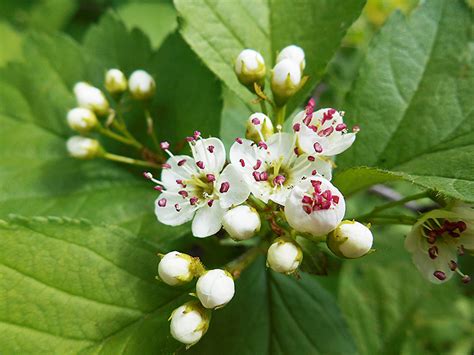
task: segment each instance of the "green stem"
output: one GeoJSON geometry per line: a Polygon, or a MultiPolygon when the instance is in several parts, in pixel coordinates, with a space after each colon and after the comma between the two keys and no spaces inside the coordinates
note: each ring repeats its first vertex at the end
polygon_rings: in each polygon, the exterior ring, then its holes
{"type": "Polygon", "coordinates": [[[268,115],[268,113],[266,105],[265,100],[261,100],[260,102],[261,112],[265,114],[266,115],[268,115]]]}
{"type": "Polygon", "coordinates": [[[357,219],[360,222],[368,222],[375,225],[399,224],[402,225],[411,225],[415,224],[417,220],[416,218],[404,215],[381,215],[377,216],[373,216],[365,218],[357,219]]]}
{"type": "Polygon", "coordinates": [[[276,107],[275,112],[276,119],[276,123],[277,127],[279,124],[282,128],[286,117],[286,105],[283,106],[279,107],[276,107]]]}
{"type": "Polygon", "coordinates": [[[108,129],[101,126],[98,128],[98,132],[108,137],[118,141],[125,144],[133,146],[139,149],[142,149],[143,147],[140,143],[127,137],[125,137],[114,132],[108,129]]]}
{"type": "Polygon", "coordinates": [[[266,243],[262,241],[259,245],[256,246],[249,249],[238,257],[227,264],[223,267],[232,275],[235,280],[241,275],[242,271],[248,267],[258,256],[260,254],[265,251],[267,247],[266,243]]]}
{"type": "Polygon", "coordinates": [[[250,204],[257,210],[261,212],[265,211],[267,209],[267,205],[260,200],[255,197],[255,196],[251,194],[248,199],[249,204],[250,204]]]}
{"type": "Polygon", "coordinates": [[[115,161],[132,165],[148,167],[155,168],[159,168],[159,166],[158,165],[147,161],[139,160],[127,157],[106,152],[105,154],[104,152],[103,158],[115,161]]]}
{"type": "Polygon", "coordinates": [[[145,109],[145,114],[147,125],[148,133],[151,137],[154,145],[158,152],[160,151],[160,145],[156,136],[156,134],[154,130],[153,118],[152,118],[148,108],[145,109]]]}

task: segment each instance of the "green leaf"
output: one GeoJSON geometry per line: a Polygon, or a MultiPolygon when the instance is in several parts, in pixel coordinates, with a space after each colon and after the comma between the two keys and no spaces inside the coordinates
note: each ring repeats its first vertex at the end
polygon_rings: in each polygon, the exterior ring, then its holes
{"type": "Polygon", "coordinates": [[[282,354],[353,354],[355,350],[352,339],[336,305],[329,294],[319,285],[315,278],[303,273],[299,281],[292,277],[275,273],[264,268],[262,257],[245,271],[237,282],[235,298],[224,308],[213,314],[210,329],[202,341],[189,350],[193,354],[282,354]]]}
{"type": "MultiPolygon", "coordinates": [[[[474,57],[472,52],[471,13],[464,1],[435,0],[426,2],[407,19],[398,13],[394,14],[375,39],[368,53],[345,107],[349,122],[360,124],[361,130],[354,146],[338,159],[338,165],[343,168],[354,166],[371,166],[397,172],[398,176],[427,187],[431,187],[453,197],[474,202],[474,184],[472,173],[474,166],[474,135],[471,131],[474,126],[474,112],[471,107],[474,94],[474,57]]],[[[362,174],[359,178],[355,169],[350,174],[354,180],[361,180],[371,172],[360,168],[362,174]]],[[[377,172],[371,179],[382,181],[382,174],[391,180],[394,175],[377,172]]]]}
{"type": "Polygon", "coordinates": [[[22,53],[21,49],[22,41],[22,35],[6,22],[0,20],[0,38],[2,38],[2,49],[0,53],[0,67],[4,66],[8,62],[15,60],[22,60],[22,53]]]}
{"type": "Polygon", "coordinates": [[[246,48],[252,48],[261,52],[265,59],[268,71],[272,68],[278,51],[291,43],[303,47],[306,53],[307,68],[304,72],[310,76],[310,80],[301,94],[291,103],[289,112],[302,102],[303,98],[309,93],[323,72],[327,64],[334,54],[346,30],[358,16],[364,4],[364,0],[351,0],[341,6],[335,2],[307,0],[296,3],[278,0],[262,1],[175,0],[175,6],[183,20],[181,30],[184,38],[212,71],[235,93],[246,103],[250,102],[252,96],[236,79],[233,69],[234,61],[240,51],[246,48]]]}

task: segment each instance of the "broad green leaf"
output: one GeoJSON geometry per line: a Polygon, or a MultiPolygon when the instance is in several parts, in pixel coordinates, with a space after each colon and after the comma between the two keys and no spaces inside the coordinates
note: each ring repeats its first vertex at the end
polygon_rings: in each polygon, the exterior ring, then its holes
{"type": "Polygon", "coordinates": [[[264,261],[260,258],[247,270],[243,273],[242,278],[237,281],[235,298],[224,308],[213,315],[211,326],[205,338],[189,351],[195,354],[313,354],[352,354],[356,352],[352,340],[338,308],[328,293],[319,284],[314,277],[304,274],[299,280],[264,269],[264,261]]]}
{"type": "MultiPolygon", "coordinates": [[[[474,112],[471,107],[474,94],[474,80],[471,25],[473,16],[464,1],[435,0],[426,2],[407,19],[397,13],[392,16],[376,38],[369,51],[345,106],[349,122],[360,124],[361,130],[354,146],[338,159],[338,165],[343,168],[366,165],[403,173],[398,175],[426,187],[431,187],[448,195],[468,201],[474,201],[474,182],[472,176],[474,165],[474,136],[471,131],[474,127],[474,112]]],[[[382,173],[378,172],[370,179],[379,179],[382,173]]],[[[358,180],[357,171],[352,171],[353,179],[358,180]]],[[[369,171],[361,169],[365,177],[369,171]]],[[[392,174],[386,174],[392,180],[392,174]]]]}
{"type": "Polygon", "coordinates": [[[0,52],[0,67],[4,66],[8,62],[15,60],[22,60],[22,53],[21,49],[22,41],[22,35],[11,26],[11,25],[4,21],[0,21],[0,37],[2,40],[2,48],[0,52]]]}
{"type": "Polygon", "coordinates": [[[251,95],[236,79],[233,69],[234,61],[239,52],[246,48],[252,48],[261,52],[265,59],[269,72],[273,65],[278,51],[291,43],[303,47],[306,53],[307,68],[304,72],[311,77],[303,92],[291,103],[289,111],[301,104],[303,99],[311,90],[323,72],[327,64],[337,49],[344,34],[353,21],[358,17],[364,3],[364,0],[353,0],[345,2],[344,6],[340,6],[337,2],[306,0],[296,2],[276,0],[264,1],[256,1],[243,0],[235,1],[199,0],[175,0],[175,6],[183,20],[181,31],[185,39],[206,64],[224,83],[246,103],[250,103],[251,95]]]}

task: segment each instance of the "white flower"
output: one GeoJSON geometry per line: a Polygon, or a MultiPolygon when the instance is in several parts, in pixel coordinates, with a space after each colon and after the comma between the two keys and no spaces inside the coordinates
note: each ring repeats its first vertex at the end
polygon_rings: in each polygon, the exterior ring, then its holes
{"type": "Polygon", "coordinates": [[[266,203],[271,200],[281,205],[284,205],[288,195],[295,184],[299,183],[302,179],[309,178],[317,174],[322,175],[329,179],[331,178],[331,163],[327,161],[314,156],[309,156],[304,154],[300,155],[295,144],[295,136],[288,133],[278,133],[273,135],[266,141],[261,137],[262,140],[258,143],[248,140],[238,138],[231,148],[230,153],[230,158],[232,165],[236,167],[247,183],[253,195],[266,203]]]}
{"type": "Polygon", "coordinates": [[[343,152],[351,146],[355,140],[358,127],[354,127],[353,132],[349,133],[346,126],[343,121],[343,113],[331,108],[326,108],[313,112],[314,108],[314,100],[311,100],[306,109],[297,114],[293,121],[293,128],[298,137],[298,143],[302,150],[308,154],[312,154],[328,156],[333,156],[343,152]]]}
{"type": "Polygon", "coordinates": [[[223,170],[226,159],[224,144],[216,138],[201,139],[196,131],[195,138],[189,137],[193,157],[182,155],[174,156],[169,152],[167,143],[163,141],[162,146],[171,156],[163,167],[161,181],[153,180],[165,189],[158,197],[155,204],[155,214],[160,222],[172,226],[180,225],[193,219],[192,228],[193,235],[197,237],[206,237],[217,233],[222,225],[222,219],[228,208],[242,203],[248,198],[249,190],[238,171],[233,165],[229,165],[223,170]]]}
{"type": "Polygon", "coordinates": [[[371,249],[373,242],[373,235],[369,228],[359,222],[347,220],[342,222],[337,228],[328,235],[327,242],[328,247],[338,256],[346,258],[358,258],[367,254],[371,249]]]}
{"type": "Polygon", "coordinates": [[[67,115],[67,121],[70,127],[74,130],[81,133],[86,133],[90,131],[96,127],[98,123],[97,117],[92,110],[85,108],[79,107],[70,110],[67,115]]]}
{"type": "Polygon", "coordinates": [[[207,331],[208,327],[209,327],[210,317],[209,311],[205,309],[197,302],[189,302],[174,310],[171,315],[170,332],[173,337],[180,342],[185,344],[191,346],[197,343],[207,331]]]}
{"type": "Polygon", "coordinates": [[[274,132],[273,124],[270,118],[264,114],[259,112],[251,114],[247,121],[245,137],[248,139],[258,143],[262,138],[266,139],[270,137],[274,132]]]}
{"type": "Polygon", "coordinates": [[[135,99],[142,100],[147,99],[153,96],[155,92],[156,86],[154,79],[144,70],[135,70],[131,75],[129,79],[129,90],[132,95],[135,99]]]}
{"type": "Polygon", "coordinates": [[[188,282],[192,280],[194,276],[193,272],[195,260],[190,256],[186,254],[175,251],[172,251],[163,256],[158,266],[158,273],[161,280],[167,284],[173,286],[183,284],[188,282]]]}
{"type": "Polygon", "coordinates": [[[295,45],[291,45],[286,47],[278,54],[277,59],[277,63],[280,62],[285,59],[289,59],[293,61],[298,64],[302,72],[304,69],[306,64],[305,61],[305,54],[302,48],[299,47],[295,45]]]}
{"type": "Polygon", "coordinates": [[[253,85],[254,81],[262,85],[265,77],[266,69],[264,60],[260,53],[254,50],[250,49],[245,49],[240,53],[236,59],[234,67],[235,72],[240,82],[244,85],[253,85]]]}
{"type": "Polygon", "coordinates": [[[196,286],[196,292],[200,301],[205,308],[212,309],[220,308],[226,305],[233,297],[235,292],[234,281],[231,275],[226,271],[219,269],[213,269],[205,272],[198,280],[196,286]]]}
{"type": "Polygon", "coordinates": [[[464,255],[467,251],[474,252],[474,211],[472,207],[466,206],[456,206],[449,211],[440,209],[431,211],[422,216],[413,227],[407,236],[405,242],[405,247],[412,255],[412,259],[417,268],[425,278],[434,283],[441,283],[450,279],[455,272],[462,276],[462,281],[466,283],[470,281],[470,277],[462,273],[457,264],[458,255],[464,255]]]}
{"type": "Polygon", "coordinates": [[[300,87],[302,76],[301,70],[299,64],[289,59],[283,59],[275,65],[272,71],[271,86],[272,91],[277,104],[281,106],[292,96],[300,89],[300,87]]]}
{"type": "Polygon", "coordinates": [[[119,93],[123,92],[127,90],[127,80],[123,72],[118,69],[111,69],[106,72],[105,79],[105,86],[107,90],[111,93],[119,93]]]}
{"type": "Polygon", "coordinates": [[[75,84],[73,91],[76,97],[77,102],[80,107],[88,108],[89,109],[100,115],[104,115],[108,113],[109,108],[109,104],[107,100],[101,90],[84,82],[79,82],[75,84]]]}
{"type": "Polygon", "coordinates": [[[340,191],[327,180],[319,176],[315,176],[304,180],[294,187],[287,200],[285,207],[285,214],[287,221],[296,231],[309,233],[315,236],[323,236],[335,229],[343,219],[345,212],[345,203],[344,198],[340,191]]]}
{"type": "Polygon", "coordinates": [[[248,239],[254,236],[256,232],[260,231],[261,223],[260,216],[256,210],[246,205],[242,205],[231,209],[226,212],[223,218],[223,227],[229,234],[233,239],[238,240],[243,240],[248,239]]]}
{"type": "Polygon", "coordinates": [[[277,238],[271,245],[268,250],[267,255],[267,265],[273,270],[281,273],[290,274],[294,272],[299,266],[302,260],[303,256],[302,251],[298,244],[294,241],[281,238],[277,238]]]}
{"type": "Polygon", "coordinates": [[[74,136],[69,138],[66,144],[68,152],[72,157],[80,159],[90,159],[98,156],[101,151],[101,146],[97,140],[79,136],[74,136]]]}

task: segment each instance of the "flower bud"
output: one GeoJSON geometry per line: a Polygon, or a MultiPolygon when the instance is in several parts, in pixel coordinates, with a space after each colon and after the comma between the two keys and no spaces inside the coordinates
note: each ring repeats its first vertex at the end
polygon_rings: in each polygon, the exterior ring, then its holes
{"type": "Polygon", "coordinates": [[[359,222],[346,220],[342,222],[335,230],[328,235],[327,244],[330,250],[339,257],[350,258],[358,258],[367,254],[371,249],[373,241],[373,236],[369,228],[359,222]]]}
{"type": "Polygon", "coordinates": [[[199,299],[205,308],[214,309],[223,307],[233,298],[235,290],[234,285],[234,281],[231,275],[227,271],[220,269],[213,269],[205,272],[198,280],[196,286],[196,292],[199,299]]]}
{"type": "Polygon", "coordinates": [[[118,69],[111,69],[106,72],[105,79],[105,86],[108,92],[115,94],[121,93],[127,90],[127,80],[123,72],[118,69]]]}
{"type": "Polygon", "coordinates": [[[289,274],[293,273],[299,266],[302,260],[303,256],[302,250],[296,242],[292,240],[288,239],[281,238],[277,238],[271,245],[268,250],[267,255],[267,265],[273,270],[280,273],[289,274]]]}
{"type": "Polygon", "coordinates": [[[286,47],[278,54],[276,62],[278,63],[285,59],[289,59],[297,63],[300,68],[301,72],[303,72],[306,63],[305,62],[305,54],[302,48],[299,47],[295,45],[291,45],[286,47]]]}
{"type": "Polygon", "coordinates": [[[176,340],[189,346],[196,344],[208,330],[210,319],[210,311],[203,308],[197,301],[192,301],[181,306],[174,310],[171,315],[170,332],[171,334],[176,340]]]}
{"type": "Polygon", "coordinates": [[[299,65],[295,62],[289,59],[283,59],[275,65],[272,72],[271,87],[277,105],[281,106],[285,104],[287,100],[297,92],[300,88],[302,83],[301,72],[299,65]]]}
{"type": "Polygon", "coordinates": [[[67,117],[67,121],[70,127],[74,130],[81,133],[86,133],[92,130],[96,127],[98,123],[97,118],[92,110],[85,108],[80,107],[72,109],[68,112],[67,117]]]}
{"type": "Polygon", "coordinates": [[[264,141],[274,133],[274,128],[271,119],[262,113],[253,113],[247,121],[246,128],[246,133],[245,137],[250,140],[252,140],[257,143],[261,141],[264,141]]]}
{"type": "Polygon", "coordinates": [[[135,99],[139,100],[143,100],[151,98],[155,94],[156,85],[154,80],[146,71],[142,70],[135,70],[131,75],[129,79],[129,88],[130,92],[135,99]]]}
{"type": "Polygon", "coordinates": [[[287,221],[292,228],[299,232],[309,233],[315,236],[323,236],[335,229],[339,225],[343,218],[345,213],[345,203],[344,198],[340,191],[327,180],[320,176],[314,176],[306,179],[295,185],[285,203],[285,214],[287,221]]]}
{"type": "Polygon", "coordinates": [[[194,265],[196,262],[192,257],[186,254],[175,251],[172,251],[163,256],[158,266],[158,273],[161,280],[167,284],[173,286],[183,284],[188,282],[192,280],[194,276],[194,265]]]}
{"type": "Polygon", "coordinates": [[[238,79],[242,84],[246,86],[253,92],[253,84],[257,83],[261,86],[263,86],[266,72],[266,69],[264,60],[260,53],[254,50],[250,49],[244,49],[238,56],[235,62],[234,69],[238,79]]]}
{"type": "Polygon", "coordinates": [[[87,108],[93,111],[99,115],[107,115],[109,108],[109,104],[107,100],[101,90],[84,82],[79,82],[75,84],[75,85],[73,90],[78,104],[81,107],[87,108]]]}
{"type": "Polygon", "coordinates": [[[70,155],[75,158],[82,159],[91,159],[98,156],[101,153],[102,149],[99,142],[97,140],[79,136],[74,136],[69,138],[66,144],[67,145],[67,149],[70,155]]]}
{"type": "Polygon", "coordinates": [[[224,228],[234,240],[243,240],[248,239],[254,236],[256,232],[260,230],[261,225],[260,216],[256,210],[246,205],[241,205],[231,209],[225,213],[222,223],[224,228]]]}

